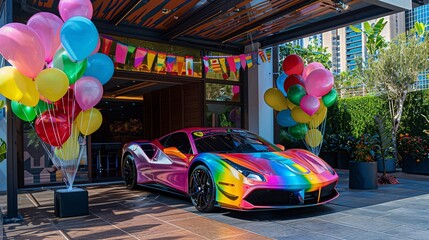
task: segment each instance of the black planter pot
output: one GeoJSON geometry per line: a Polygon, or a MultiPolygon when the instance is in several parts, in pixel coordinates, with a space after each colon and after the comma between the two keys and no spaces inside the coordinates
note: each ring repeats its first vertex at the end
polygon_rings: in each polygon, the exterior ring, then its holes
{"type": "Polygon", "coordinates": [[[68,217],[88,215],[89,214],[88,205],[88,194],[87,190],[79,188],[75,188],[71,191],[67,191],[67,189],[60,189],[55,191],[54,196],[54,212],[55,216],[60,217],[68,217]]]}
{"type": "Polygon", "coordinates": [[[335,152],[320,152],[319,157],[321,158],[333,168],[337,168],[337,153],[335,152]]]}
{"type": "Polygon", "coordinates": [[[377,172],[377,162],[361,162],[349,161],[349,188],[366,190],[373,189],[378,189],[377,172]]]}
{"type": "MultiPolygon", "coordinates": [[[[394,173],[396,170],[396,162],[394,158],[387,158],[386,160],[385,158],[385,163],[386,173],[394,173]]],[[[379,173],[383,173],[383,163],[382,159],[378,159],[377,162],[377,169],[379,173]]]]}
{"type": "Polygon", "coordinates": [[[413,156],[407,154],[403,156],[403,160],[402,171],[406,173],[419,174],[425,174],[429,175],[429,159],[427,158],[424,159],[420,161],[418,161],[412,157],[413,156]]]}
{"type": "Polygon", "coordinates": [[[337,168],[340,169],[349,169],[350,154],[347,152],[337,152],[337,168]]]}

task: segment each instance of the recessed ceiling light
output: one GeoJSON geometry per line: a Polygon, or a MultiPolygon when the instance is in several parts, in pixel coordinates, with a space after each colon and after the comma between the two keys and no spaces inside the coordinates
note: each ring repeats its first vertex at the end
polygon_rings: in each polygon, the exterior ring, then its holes
{"type": "Polygon", "coordinates": [[[172,11],[170,9],[162,9],[162,14],[168,14],[172,11]]]}
{"type": "Polygon", "coordinates": [[[121,86],[119,85],[115,86],[118,88],[121,86]]]}

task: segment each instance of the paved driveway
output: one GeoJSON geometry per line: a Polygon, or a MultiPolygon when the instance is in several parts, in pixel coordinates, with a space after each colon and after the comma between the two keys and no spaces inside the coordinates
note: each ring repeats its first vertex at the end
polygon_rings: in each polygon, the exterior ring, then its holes
{"type": "Polygon", "coordinates": [[[218,209],[215,213],[203,214],[195,210],[188,199],[159,191],[143,188],[136,191],[127,191],[120,185],[88,187],[90,204],[90,215],[70,218],[56,218],[53,213],[53,191],[48,191],[20,194],[20,212],[24,217],[24,222],[4,225],[6,239],[270,239],[362,239],[368,240],[375,239],[429,239],[429,177],[408,175],[400,173],[395,174],[401,183],[394,185],[382,185],[376,190],[348,190],[348,171],[339,171],[340,181],[338,186],[341,196],[332,202],[322,206],[289,210],[241,212],[218,209]]]}

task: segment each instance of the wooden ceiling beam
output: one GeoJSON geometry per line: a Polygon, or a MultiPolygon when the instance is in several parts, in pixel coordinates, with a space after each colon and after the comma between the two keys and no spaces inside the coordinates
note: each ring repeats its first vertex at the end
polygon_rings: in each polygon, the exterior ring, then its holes
{"type": "Polygon", "coordinates": [[[178,19],[178,21],[173,25],[168,30],[162,37],[166,39],[173,39],[183,35],[187,32],[196,27],[204,23],[220,14],[224,13],[242,2],[242,0],[216,0],[206,4],[200,8],[197,8],[190,12],[186,15],[178,19]]]}
{"type": "Polygon", "coordinates": [[[301,1],[291,7],[284,10],[268,16],[239,30],[227,36],[221,40],[222,44],[230,41],[233,39],[237,38],[237,36],[242,36],[240,35],[246,34],[260,27],[264,24],[284,16],[292,13],[302,8],[315,3],[316,2],[318,2],[318,0],[310,0],[306,1],[301,1]]]}
{"type": "MultiPolygon", "coordinates": [[[[120,24],[120,22],[128,16],[143,0],[132,0],[119,12],[111,19],[110,23],[115,25],[116,26],[120,24]]],[[[147,2],[147,0],[146,1],[143,2],[147,2]]]]}

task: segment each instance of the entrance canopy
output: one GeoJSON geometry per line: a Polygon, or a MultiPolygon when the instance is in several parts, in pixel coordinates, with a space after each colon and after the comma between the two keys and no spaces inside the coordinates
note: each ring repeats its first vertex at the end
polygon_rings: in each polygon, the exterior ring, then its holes
{"type": "MultiPolygon", "coordinates": [[[[132,37],[141,39],[202,48],[234,53],[242,52],[245,46],[253,42],[260,42],[262,47],[266,47],[328,30],[409,9],[414,5],[423,4],[422,0],[277,0],[150,0],[92,0],[94,12],[93,21],[101,33],[132,37]]],[[[58,1],[50,0],[22,0],[20,14],[24,19],[39,11],[48,11],[58,14],[58,1]]]]}

